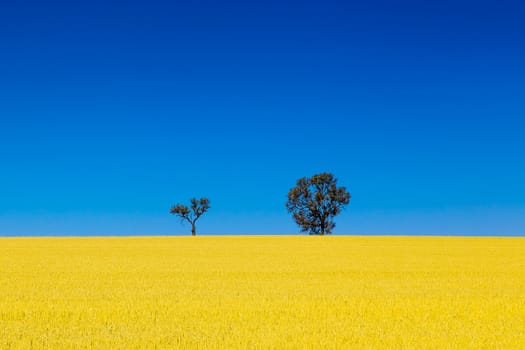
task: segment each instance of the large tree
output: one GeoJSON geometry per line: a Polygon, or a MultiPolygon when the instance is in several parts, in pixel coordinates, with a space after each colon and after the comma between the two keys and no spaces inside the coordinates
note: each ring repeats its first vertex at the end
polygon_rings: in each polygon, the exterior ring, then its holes
{"type": "Polygon", "coordinates": [[[337,187],[337,180],[331,173],[321,173],[308,178],[305,177],[297,180],[296,186],[289,191],[286,206],[296,222],[300,227],[302,232],[307,232],[312,235],[321,235],[330,234],[335,226],[333,218],[340,213],[343,207],[349,203],[351,196],[345,187],[337,187]]]}
{"type": "Polygon", "coordinates": [[[210,203],[209,199],[205,198],[197,199],[192,197],[190,207],[182,204],[176,204],[170,209],[170,213],[179,216],[182,222],[186,221],[190,223],[192,228],[192,236],[196,236],[196,222],[210,207],[210,203]]]}

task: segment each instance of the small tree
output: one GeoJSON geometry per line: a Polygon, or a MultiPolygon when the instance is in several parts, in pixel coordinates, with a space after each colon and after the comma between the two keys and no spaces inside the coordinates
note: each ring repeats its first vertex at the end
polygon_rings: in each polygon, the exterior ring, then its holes
{"type": "Polygon", "coordinates": [[[351,196],[345,187],[337,187],[337,181],[332,174],[328,173],[315,174],[310,178],[302,178],[297,181],[296,186],[289,191],[286,206],[289,212],[293,214],[293,218],[300,227],[302,232],[309,232],[310,235],[314,234],[321,235],[330,234],[335,226],[333,219],[341,211],[343,207],[349,203],[351,196]]]}
{"type": "Polygon", "coordinates": [[[195,198],[191,198],[191,205],[189,208],[185,205],[179,204],[174,205],[170,210],[170,213],[179,216],[182,222],[186,221],[190,223],[192,227],[192,236],[196,236],[196,226],[195,224],[199,217],[207,211],[210,207],[210,201],[206,198],[201,198],[199,201],[195,198]]]}

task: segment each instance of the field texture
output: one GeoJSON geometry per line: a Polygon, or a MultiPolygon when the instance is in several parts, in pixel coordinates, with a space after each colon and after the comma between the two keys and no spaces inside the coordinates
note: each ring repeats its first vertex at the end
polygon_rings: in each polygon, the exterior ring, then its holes
{"type": "Polygon", "coordinates": [[[0,238],[0,349],[194,349],[351,349],[525,349],[525,238],[363,237],[260,237],[26,238],[0,238]]]}

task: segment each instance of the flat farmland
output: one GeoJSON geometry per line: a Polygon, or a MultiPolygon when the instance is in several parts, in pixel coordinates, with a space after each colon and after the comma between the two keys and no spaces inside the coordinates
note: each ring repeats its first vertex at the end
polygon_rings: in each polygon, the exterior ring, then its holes
{"type": "Polygon", "coordinates": [[[185,237],[0,238],[0,349],[354,349],[525,349],[525,238],[448,237],[312,236],[198,236],[185,237]]]}

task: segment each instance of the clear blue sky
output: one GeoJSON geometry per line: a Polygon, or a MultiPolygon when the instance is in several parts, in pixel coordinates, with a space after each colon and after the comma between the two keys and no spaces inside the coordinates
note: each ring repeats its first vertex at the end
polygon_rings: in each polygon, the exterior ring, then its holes
{"type": "Polygon", "coordinates": [[[285,209],[286,194],[297,178],[325,171],[332,172],[354,197],[347,209],[336,221],[335,234],[439,234],[525,235],[525,3],[521,1],[439,1],[303,1],[299,2],[271,1],[140,1],[76,1],[2,2],[0,13],[0,235],[101,234],[189,234],[189,229],[168,213],[170,205],[198,196],[210,197],[213,209],[198,223],[200,233],[295,233],[299,231],[285,209]]]}

